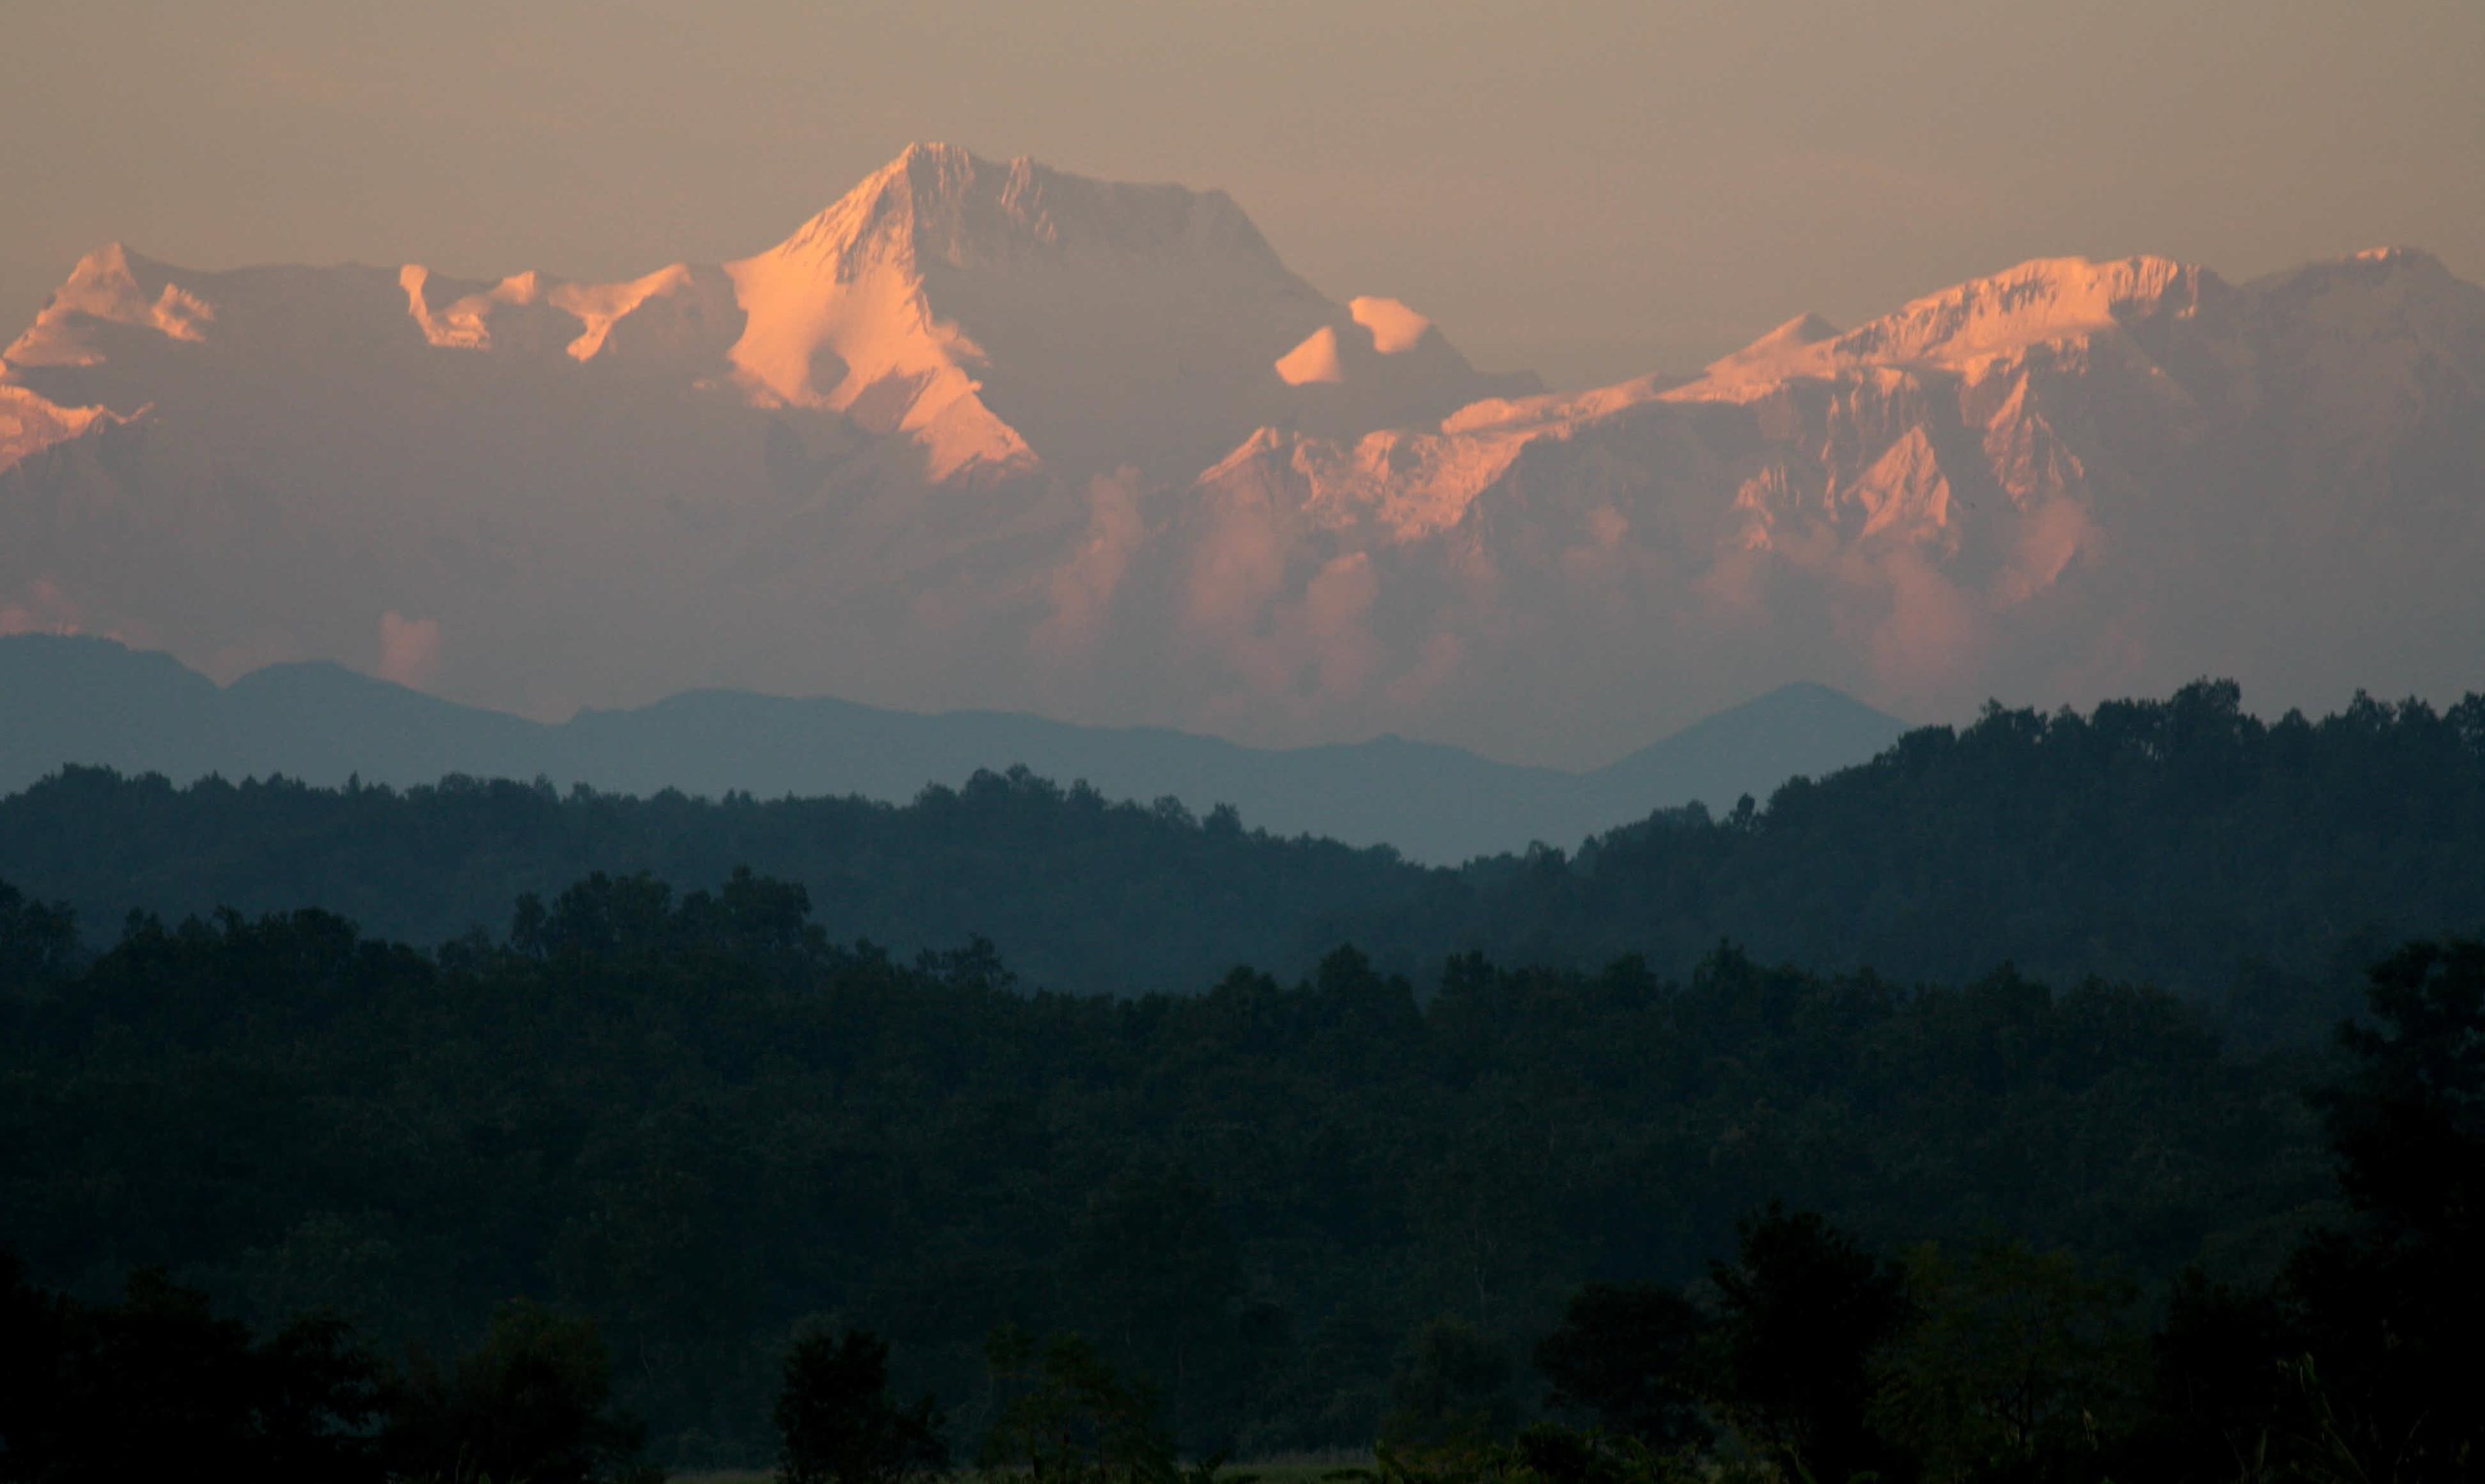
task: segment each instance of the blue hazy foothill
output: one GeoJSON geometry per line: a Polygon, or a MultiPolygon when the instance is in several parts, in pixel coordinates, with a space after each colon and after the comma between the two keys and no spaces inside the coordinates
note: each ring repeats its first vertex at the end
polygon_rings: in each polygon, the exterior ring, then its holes
{"type": "Polygon", "coordinates": [[[34,635],[0,640],[0,794],[18,791],[65,765],[92,765],[173,779],[282,775],[314,784],[426,784],[451,774],[580,783],[612,792],[835,796],[909,801],[922,788],[1017,765],[1064,783],[1083,778],[1110,799],[1177,798],[1197,812],[1231,804],[1252,827],[1395,847],[1412,860],[1447,864],[1542,841],[1560,845],[1694,800],[1722,811],[1746,792],[1763,801],[1788,777],[1822,775],[1869,760],[1901,736],[1905,723],[1824,685],[1791,684],[1716,714],[1588,774],[1495,762],[1460,748],[1395,738],[1292,749],[1259,749],[1167,729],[1082,726],[997,710],[917,714],[829,699],[792,699],[730,691],[689,691],[637,709],[584,711],[557,726],[451,703],[325,662],[268,666],[222,688],[165,654],[132,650],[105,639],[34,635]]]}

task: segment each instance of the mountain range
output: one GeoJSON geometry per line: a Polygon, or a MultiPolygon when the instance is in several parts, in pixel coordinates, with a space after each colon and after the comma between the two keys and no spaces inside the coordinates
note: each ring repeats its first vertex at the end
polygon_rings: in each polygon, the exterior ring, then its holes
{"type": "Polygon", "coordinates": [[[1398,732],[1577,768],[1782,683],[1809,678],[1916,715],[1959,714],[1988,696],[2073,703],[2222,674],[2276,705],[2330,706],[2355,689],[2456,696],[2485,665],[2485,293],[2416,249],[2380,249],[2240,282],[2170,258],[2042,259],[1933,293],[1846,331],[1802,314],[1704,370],[1567,392],[1474,369],[1418,309],[1377,294],[1334,301],[1296,276],[1222,192],[1108,182],[917,145],[768,250],[724,265],[676,264],[624,283],[459,279],[419,266],[187,270],[114,246],[87,256],[0,361],[0,631],[109,634],[228,680],[282,661],[330,660],[464,703],[549,719],[706,687],[845,696],[913,711],[993,707],[1090,724],[1173,726],[1269,746],[1398,732]]]}
{"type": "Polygon", "coordinates": [[[1416,861],[1444,865],[1545,842],[1562,845],[1696,800],[1722,813],[1747,793],[1763,801],[1790,776],[1818,776],[1870,760],[1905,730],[1902,722],[1818,684],[1780,687],[1587,774],[1502,764],[1454,747],[1387,737],[1353,744],[1265,750],[1162,729],[1083,727],[1001,711],[914,714],[842,702],[722,691],[687,692],[637,709],[583,711],[557,726],[451,703],[322,661],[267,666],[222,687],[171,658],[97,639],[34,635],[0,639],[0,794],[16,792],[66,765],[102,766],[174,780],[283,776],[312,784],[426,785],[451,774],[586,784],[608,792],[842,796],[907,802],[926,787],[1020,766],[1064,785],[1082,779],[1110,800],[1178,800],[1195,815],[1230,804],[1246,826],[1394,848],[1416,861]]]}

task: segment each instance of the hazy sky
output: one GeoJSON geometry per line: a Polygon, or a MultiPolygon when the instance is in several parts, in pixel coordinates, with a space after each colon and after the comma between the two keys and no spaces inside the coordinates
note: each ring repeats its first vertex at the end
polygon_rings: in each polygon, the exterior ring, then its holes
{"type": "Polygon", "coordinates": [[[1433,314],[1480,365],[1533,367],[1562,384],[1696,365],[1809,308],[1846,324],[1948,282],[2038,254],[2170,252],[2239,277],[2384,242],[2428,246],[2467,279],[2485,280],[2485,4],[2112,3],[1445,3],[1441,0],[730,3],[259,0],[255,3],[22,0],[0,14],[0,317],[13,334],[80,253],[113,238],[185,266],[355,259],[493,278],[529,267],[588,278],[745,254],[771,244],[912,139],[941,139],[1102,177],[1226,187],[1296,269],[1331,294],[1394,293],[1433,314]]]}

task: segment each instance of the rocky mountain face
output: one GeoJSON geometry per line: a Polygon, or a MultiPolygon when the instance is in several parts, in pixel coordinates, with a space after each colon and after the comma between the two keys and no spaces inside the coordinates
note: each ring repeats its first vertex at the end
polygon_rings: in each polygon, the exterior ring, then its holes
{"type": "MultiPolygon", "coordinates": [[[[1938,708],[1994,692],[2051,701],[2236,671],[2262,696],[2289,701],[2359,685],[2457,693],[2485,658],[2485,606],[2468,597],[2485,511],[2485,296],[2422,254],[2395,249],[2235,286],[2206,270],[2158,259],[2038,262],[1941,292],[1842,335],[1811,315],[1792,321],[1684,384],[1654,379],[1581,394],[1477,403],[1431,429],[1380,431],[1353,441],[1265,432],[1204,478],[1192,504],[1200,568],[1216,569],[1241,527],[1271,547],[1336,547],[1319,575],[1342,583],[1374,562],[1422,567],[1436,634],[1466,649],[1516,628],[1558,654],[1551,631],[1640,630],[1579,670],[1579,686],[1637,643],[1668,654],[1645,679],[1701,669],[1696,651],[1719,644],[1938,708]]],[[[1390,682],[1424,674],[1406,653],[1390,682]]]]}
{"type": "Polygon", "coordinates": [[[2169,259],[2037,261],[1932,295],[1848,332],[1803,315],[1703,371],[1564,394],[1477,373],[1420,313],[1384,297],[1335,303],[1289,272],[1238,206],[1221,193],[1114,184],[918,146],[767,252],[721,266],[676,265],[626,284],[454,281],[419,267],[184,271],[114,247],[85,259],[0,365],[0,631],[84,630],[161,647],[225,677],[270,661],[328,657],[466,701],[550,715],[707,684],[852,696],[889,706],[1015,706],[1082,721],[1171,723],[1272,744],[1401,731],[1534,760],[1588,765],[1773,683],[1816,678],[1917,715],[1965,709],[1988,694],[2052,704],[2234,674],[2261,708],[2472,687],[2485,650],[2485,294],[2420,252],[2393,248],[2238,284],[2169,259]]]}

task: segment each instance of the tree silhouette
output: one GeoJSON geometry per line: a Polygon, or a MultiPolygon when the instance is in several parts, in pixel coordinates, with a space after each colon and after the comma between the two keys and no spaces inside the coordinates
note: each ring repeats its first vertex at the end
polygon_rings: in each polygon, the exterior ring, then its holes
{"type": "Polygon", "coordinates": [[[775,1417],[780,1439],[779,1477],[785,1484],[903,1484],[941,1473],[947,1467],[948,1451],[942,1436],[943,1419],[936,1402],[928,1396],[910,1407],[899,1407],[889,1393],[888,1344],[867,1332],[848,1330],[839,1335],[821,1329],[800,1336],[787,1354],[775,1417]]]}
{"type": "Polygon", "coordinates": [[[1793,1477],[1841,1481],[1867,1472],[1888,1476],[1900,1458],[1870,1423],[1875,1356],[1898,1336],[1912,1315],[1902,1273],[1811,1212],[1792,1213],[1774,1203],[1739,1224],[1736,1260],[1711,1264],[1710,1275],[1720,1295],[1712,1399],[1747,1445],[1793,1477]]]}
{"type": "Polygon", "coordinates": [[[1569,1301],[1561,1324],[1536,1347],[1535,1364],[1550,1384],[1549,1403],[1660,1451],[1704,1442],[1709,1434],[1699,1413],[1700,1369],[1706,1326],[1702,1315],[1680,1293],[1649,1285],[1590,1284],[1569,1301]]]}
{"type": "Polygon", "coordinates": [[[1023,1477],[1033,1484],[1171,1484],[1178,1472],[1175,1443],[1157,1421],[1155,1396],[1143,1385],[1126,1381],[1082,1338],[1074,1335],[1040,1340],[1018,1330],[1003,1329],[986,1342],[989,1365],[1010,1394],[981,1451],[980,1462],[987,1472],[1023,1477]]]}
{"type": "Polygon", "coordinates": [[[0,1252],[0,1480],[66,1484],[178,1477],[231,1477],[289,1484],[379,1484],[381,1461],[371,1439],[385,1401],[382,1370],[342,1323],[304,1319],[260,1342],[239,1322],[213,1314],[206,1296],[149,1270],[133,1274],[119,1303],[90,1306],[30,1287],[16,1258],[0,1252]]]}
{"type": "Polygon", "coordinates": [[[1515,1432],[1522,1413],[1509,1359],[1501,1347],[1461,1319],[1441,1318],[1420,1329],[1393,1373],[1389,1392],[1390,1408],[1382,1424],[1382,1440],[1395,1449],[1472,1450],[1506,1441],[1515,1432]]]}
{"type": "Polygon", "coordinates": [[[2318,1099],[2327,1117],[2341,1187],[2358,1215],[2354,1225],[2315,1235],[2297,1253],[2286,1275],[2308,1363],[2302,1376],[2305,1411],[2294,1431],[2318,1435],[2321,1446],[2411,1480],[2467,1477],[2485,1460],[2485,1408],[2479,1408],[2475,1346],[2485,1328],[2485,1285],[2476,1258],[2485,1248],[2485,942],[2412,943],[2374,968],[2369,994],[2371,1023],[2342,1026],[2339,1040],[2355,1062],[2350,1075],[2318,1099]]]}
{"type": "Polygon", "coordinates": [[[641,1427],[613,1409],[611,1358],[595,1326],[525,1301],[512,1301],[494,1313],[481,1343],[446,1369],[419,1357],[399,1388],[385,1444],[394,1472],[451,1480],[528,1480],[535,1484],[586,1484],[629,1471],[641,1447],[641,1427]]]}

